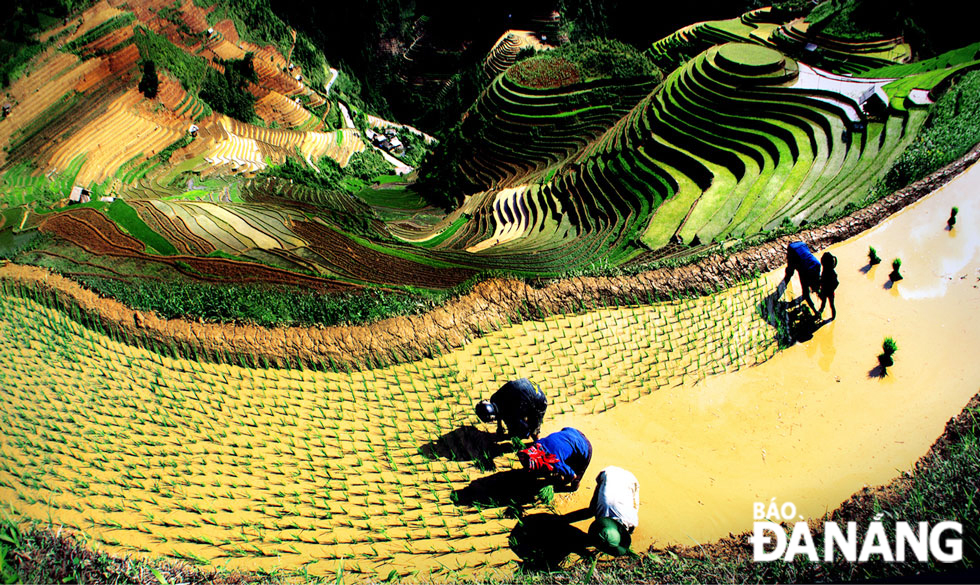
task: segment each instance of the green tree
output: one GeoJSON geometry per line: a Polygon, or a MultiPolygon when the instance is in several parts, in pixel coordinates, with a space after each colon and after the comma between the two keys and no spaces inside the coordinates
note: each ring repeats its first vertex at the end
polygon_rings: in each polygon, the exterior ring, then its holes
{"type": "Polygon", "coordinates": [[[159,80],[157,75],[155,63],[149,60],[143,62],[143,76],[138,86],[138,90],[148,98],[156,98],[159,86],[159,80]]]}
{"type": "Polygon", "coordinates": [[[254,82],[257,78],[254,68],[252,53],[248,53],[242,60],[231,60],[222,62],[225,70],[223,75],[212,68],[208,70],[201,88],[200,97],[213,109],[236,119],[246,122],[250,122],[256,117],[254,109],[255,98],[248,90],[248,82],[254,82]]]}

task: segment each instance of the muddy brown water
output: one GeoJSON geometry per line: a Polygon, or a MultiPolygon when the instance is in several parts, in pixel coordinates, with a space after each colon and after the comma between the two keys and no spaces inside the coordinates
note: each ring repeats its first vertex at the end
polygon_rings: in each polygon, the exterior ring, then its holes
{"type": "MultiPolygon", "coordinates": [[[[819,327],[811,340],[797,344],[760,365],[654,392],[624,407],[586,418],[568,414],[549,422],[547,431],[574,424],[597,445],[590,475],[609,465],[622,465],[636,474],[641,484],[640,522],[633,539],[635,549],[676,544],[691,546],[751,530],[753,502],[793,502],[804,517],[821,517],[864,487],[883,484],[912,467],[941,433],[947,420],[959,412],[980,387],[980,360],[975,359],[980,337],[980,165],[975,165],[953,182],[870,231],[829,248],[839,259],[838,319],[819,327]],[[895,363],[882,378],[876,358],[887,335],[897,340],[895,363]],[[903,281],[890,283],[891,260],[901,257],[903,281]],[[872,268],[867,262],[868,246],[875,246],[883,262],[872,268]],[[956,227],[948,231],[945,224],[952,206],[960,208],[956,227]]],[[[595,484],[591,476],[584,490],[562,500],[559,509],[565,513],[587,505],[595,484]]],[[[782,278],[782,269],[766,275],[774,285],[782,278]]],[[[795,297],[800,291],[797,279],[789,286],[795,297]]]]}

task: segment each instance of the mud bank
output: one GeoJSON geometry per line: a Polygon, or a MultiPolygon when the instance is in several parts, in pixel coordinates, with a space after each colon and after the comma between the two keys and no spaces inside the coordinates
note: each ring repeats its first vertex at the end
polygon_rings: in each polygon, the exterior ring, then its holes
{"type": "Polygon", "coordinates": [[[572,278],[537,287],[515,279],[495,279],[478,283],[471,292],[425,314],[387,319],[371,324],[351,326],[266,328],[241,324],[219,324],[160,318],[154,313],[135,311],[117,300],[101,297],[66,278],[37,267],[8,264],[0,267],[0,279],[52,293],[62,307],[76,306],[107,329],[131,340],[173,346],[194,347],[199,356],[245,355],[275,363],[300,360],[309,363],[329,362],[356,368],[370,361],[398,362],[459,347],[502,324],[546,315],[577,312],[594,306],[636,301],[644,304],[650,297],[680,294],[706,294],[727,287],[751,275],[772,270],[784,263],[786,243],[795,240],[807,241],[812,249],[818,250],[861,233],[950,181],[980,158],[980,144],[960,160],[911,185],[833,223],[786,236],[728,255],[716,254],[689,265],[657,269],[632,276],[572,278]]]}

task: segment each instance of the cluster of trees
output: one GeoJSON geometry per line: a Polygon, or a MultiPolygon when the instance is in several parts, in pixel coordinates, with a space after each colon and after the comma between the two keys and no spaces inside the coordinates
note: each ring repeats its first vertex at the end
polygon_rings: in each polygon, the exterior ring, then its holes
{"type": "Polygon", "coordinates": [[[912,46],[917,56],[928,57],[969,44],[980,39],[975,23],[963,14],[964,4],[952,0],[827,0],[814,8],[810,16],[813,30],[830,35],[860,40],[871,38],[903,36],[912,46]]]}
{"type": "MultiPolygon", "coordinates": [[[[595,39],[578,43],[571,43],[554,50],[542,52],[519,63],[507,73],[512,76],[519,74],[533,64],[545,64],[559,62],[569,63],[575,68],[581,81],[585,82],[597,79],[622,79],[640,77],[662,78],[661,72],[645,55],[635,48],[620,41],[605,39],[595,39]]],[[[548,67],[539,67],[538,70],[547,73],[548,67]]],[[[537,83],[535,86],[547,87],[537,83]]]]}
{"type": "Polygon", "coordinates": [[[148,60],[143,62],[142,66],[143,74],[141,80],[138,85],[138,89],[146,97],[151,99],[157,96],[159,85],[159,80],[156,71],[156,67],[154,62],[148,60]]]}
{"type": "Polygon", "coordinates": [[[151,61],[160,68],[168,71],[179,80],[182,86],[189,92],[196,92],[200,87],[209,68],[205,60],[189,53],[178,47],[165,37],[153,31],[142,26],[135,26],[134,31],[134,39],[143,62],[151,61]]]}
{"type": "Polygon", "coordinates": [[[336,161],[328,157],[324,157],[317,161],[317,169],[312,168],[299,160],[288,158],[281,165],[271,166],[263,172],[263,176],[276,177],[291,180],[295,183],[324,191],[337,191],[353,194],[364,188],[366,184],[380,176],[390,173],[393,167],[374,149],[368,150],[354,154],[345,168],[341,168],[336,161]]]}
{"type": "Polygon", "coordinates": [[[199,97],[213,109],[229,116],[245,122],[251,122],[257,117],[254,110],[255,98],[248,90],[248,82],[257,82],[257,77],[254,67],[252,53],[247,53],[243,59],[222,61],[224,68],[223,74],[212,68],[208,69],[201,87],[199,97]]]}
{"type": "Polygon", "coordinates": [[[928,121],[919,134],[894,164],[878,188],[878,195],[890,193],[920,179],[963,156],[980,141],[980,126],[975,122],[980,116],[980,71],[971,71],[963,76],[933,107],[928,121]]]}
{"type": "Polygon", "coordinates": [[[282,12],[277,2],[276,10],[273,10],[270,0],[194,0],[197,4],[207,6],[215,6],[208,16],[209,23],[214,23],[228,18],[233,21],[240,36],[247,41],[259,44],[270,44],[278,48],[283,55],[287,55],[292,44],[292,39],[288,25],[281,16],[282,12]]]}

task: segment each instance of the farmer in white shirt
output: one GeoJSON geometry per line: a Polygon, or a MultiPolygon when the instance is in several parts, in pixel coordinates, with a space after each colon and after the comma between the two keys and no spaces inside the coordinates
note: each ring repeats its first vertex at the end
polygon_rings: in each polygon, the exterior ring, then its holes
{"type": "Polygon", "coordinates": [[[589,533],[598,549],[614,556],[631,555],[636,554],[630,550],[631,534],[638,524],[639,494],[639,484],[637,478],[630,472],[617,466],[609,466],[602,470],[597,477],[597,486],[590,508],[596,518],[589,528],[589,533]]]}

